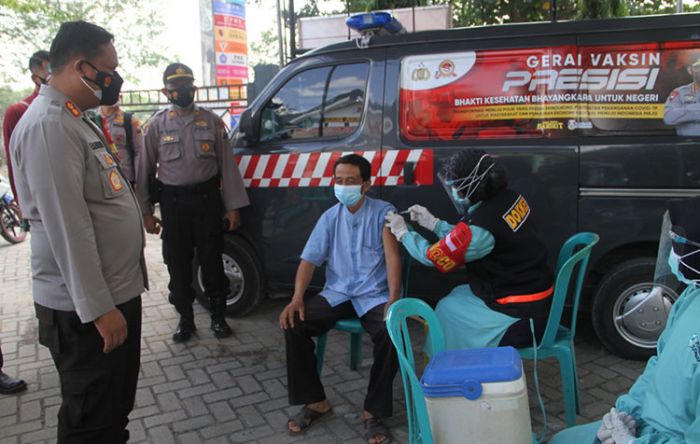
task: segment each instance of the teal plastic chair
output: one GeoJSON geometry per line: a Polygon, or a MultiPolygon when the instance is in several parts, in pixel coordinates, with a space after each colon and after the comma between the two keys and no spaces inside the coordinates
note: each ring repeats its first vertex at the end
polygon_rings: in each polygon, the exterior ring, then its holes
{"type": "MultiPolygon", "coordinates": [[[[388,311],[386,323],[389,336],[397,352],[405,394],[410,444],[433,444],[434,442],[423,391],[415,371],[415,364],[413,348],[411,342],[407,319],[413,319],[420,318],[427,326],[427,333],[425,344],[430,344],[431,355],[444,351],[445,345],[444,334],[441,326],[432,308],[422,300],[411,298],[405,298],[393,304],[388,311]]],[[[538,444],[534,433],[532,433],[533,444],[538,444]]]]}
{"type": "MultiPolygon", "coordinates": [[[[353,370],[357,370],[361,359],[362,347],[362,336],[365,331],[358,318],[350,318],[337,321],[333,329],[350,333],[350,348],[349,367],[353,370]]],[[[317,337],[316,346],[317,370],[319,377],[322,373],[323,363],[327,339],[327,332],[317,337]]]]}
{"type": "Polygon", "coordinates": [[[433,444],[433,438],[423,392],[418,378],[415,372],[414,354],[408,328],[407,319],[417,317],[422,319],[428,325],[428,333],[426,339],[426,344],[430,343],[431,353],[437,353],[444,350],[445,344],[443,331],[435,314],[428,304],[418,299],[412,298],[407,298],[397,301],[389,309],[386,322],[389,336],[397,352],[404,389],[408,422],[410,444],[433,444]]]}
{"type": "MultiPolygon", "coordinates": [[[[333,328],[339,331],[350,333],[350,347],[349,366],[351,370],[357,370],[361,361],[362,351],[362,336],[365,332],[358,317],[338,320],[333,328]]],[[[321,377],[327,339],[327,332],[317,337],[316,344],[317,374],[321,377]]],[[[405,255],[402,261],[403,276],[402,291],[401,290],[402,298],[406,296],[409,274],[409,268],[411,264],[411,259],[409,255],[405,255]]]]}
{"type": "Polygon", "coordinates": [[[596,233],[583,232],[574,235],[565,242],[560,251],[557,263],[553,298],[549,316],[543,336],[535,351],[534,347],[520,348],[521,357],[528,359],[553,357],[558,360],[561,373],[566,423],[570,427],[576,425],[576,415],[580,413],[579,387],[573,339],[575,334],[580,295],[583,284],[592,247],[599,241],[599,237],[596,233]],[[572,292],[572,306],[571,327],[567,328],[559,324],[570,288],[572,292]],[[571,279],[578,264],[578,269],[572,286],[571,279]]]}

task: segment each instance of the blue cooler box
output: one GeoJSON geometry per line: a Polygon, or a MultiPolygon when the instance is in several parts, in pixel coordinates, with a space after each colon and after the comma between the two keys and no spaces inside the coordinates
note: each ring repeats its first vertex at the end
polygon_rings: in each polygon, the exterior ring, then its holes
{"type": "Polygon", "coordinates": [[[513,346],[481,349],[447,351],[438,353],[432,358],[422,376],[421,382],[429,415],[434,440],[436,444],[497,443],[531,444],[532,440],[527,389],[520,354],[513,346]]]}

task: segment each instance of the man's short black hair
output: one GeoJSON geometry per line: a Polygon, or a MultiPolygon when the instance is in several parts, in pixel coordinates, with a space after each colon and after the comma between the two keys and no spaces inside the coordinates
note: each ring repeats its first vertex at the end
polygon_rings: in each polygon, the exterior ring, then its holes
{"type": "Polygon", "coordinates": [[[83,21],[63,22],[50,47],[50,60],[51,70],[55,72],[60,70],[72,59],[77,56],[81,56],[87,59],[92,59],[98,55],[102,46],[112,41],[114,36],[103,28],[94,24],[83,21]]]}
{"type": "Polygon", "coordinates": [[[48,62],[50,60],[50,56],[49,52],[42,50],[36,52],[30,57],[28,66],[31,73],[36,68],[41,68],[44,62],[48,62]]]}
{"type": "Polygon", "coordinates": [[[334,174],[338,165],[343,164],[347,164],[356,166],[359,168],[361,177],[363,182],[371,180],[371,165],[369,161],[363,157],[356,154],[349,154],[338,159],[335,163],[333,168],[334,174]]]}

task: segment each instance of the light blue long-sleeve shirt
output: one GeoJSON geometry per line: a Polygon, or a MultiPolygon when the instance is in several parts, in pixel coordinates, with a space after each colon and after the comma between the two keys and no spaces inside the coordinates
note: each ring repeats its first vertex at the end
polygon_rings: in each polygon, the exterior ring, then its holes
{"type": "Polygon", "coordinates": [[[359,318],[376,306],[387,302],[389,298],[389,291],[383,241],[384,218],[389,211],[396,211],[394,206],[384,201],[365,197],[365,203],[353,214],[343,205],[339,203],[324,212],[314,228],[300,257],[320,268],[326,262],[326,285],[320,294],[334,307],[346,301],[351,301],[359,318]]]}
{"type": "MultiPolygon", "coordinates": [[[[487,230],[478,226],[470,225],[470,229],[472,234],[472,238],[465,255],[465,262],[473,261],[487,256],[493,249],[495,245],[495,239],[491,233],[487,230]]],[[[421,235],[414,231],[410,231],[401,238],[401,242],[412,257],[424,265],[434,267],[434,264],[427,258],[427,252],[432,244],[421,235]]],[[[439,220],[435,226],[433,232],[441,239],[449,234],[455,226],[441,220],[439,220]]]]}

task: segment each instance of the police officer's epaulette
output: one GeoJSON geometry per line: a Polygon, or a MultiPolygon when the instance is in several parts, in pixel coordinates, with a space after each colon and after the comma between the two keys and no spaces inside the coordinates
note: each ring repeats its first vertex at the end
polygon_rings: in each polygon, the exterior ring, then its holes
{"type": "Polygon", "coordinates": [[[167,109],[161,109],[157,111],[146,120],[141,126],[141,130],[144,135],[145,135],[148,129],[152,122],[153,122],[160,117],[160,116],[169,111],[169,109],[165,108],[167,109]]]}

